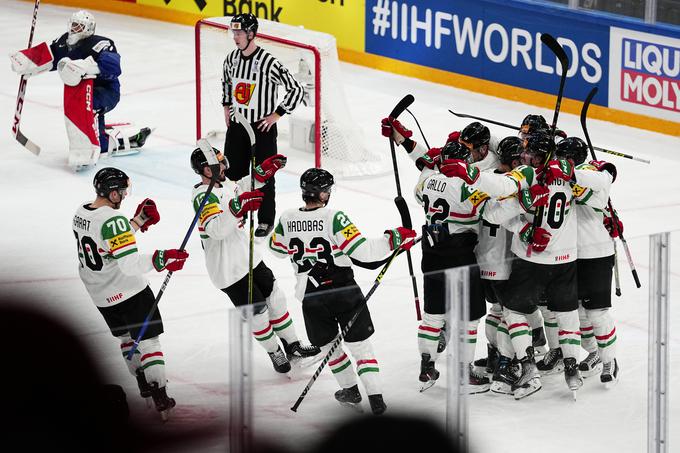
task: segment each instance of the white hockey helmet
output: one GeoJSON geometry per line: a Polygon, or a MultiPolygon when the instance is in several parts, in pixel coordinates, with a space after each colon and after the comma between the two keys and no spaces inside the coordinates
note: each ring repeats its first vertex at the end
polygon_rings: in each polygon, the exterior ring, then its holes
{"type": "Polygon", "coordinates": [[[95,30],[96,24],[94,16],[86,10],[80,10],[71,16],[68,22],[68,33],[67,44],[71,46],[75,45],[78,42],[83,39],[93,35],[95,30]]]}

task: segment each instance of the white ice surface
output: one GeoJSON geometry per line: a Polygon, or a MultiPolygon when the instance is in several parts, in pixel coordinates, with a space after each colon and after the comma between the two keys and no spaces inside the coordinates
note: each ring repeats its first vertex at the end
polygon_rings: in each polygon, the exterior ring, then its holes
{"type": "MultiPolygon", "coordinates": [[[[595,144],[652,160],[651,166],[606,155],[599,157],[616,163],[620,174],[611,195],[626,227],[626,233],[644,288],[635,290],[621,246],[619,258],[623,297],[614,299],[622,380],[614,390],[604,391],[597,378],[587,380],[577,402],[572,401],[561,376],[544,378],[544,390],[521,402],[488,393],[470,398],[470,442],[477,451],[638,451],[646,449],[648,250],[648,234],[680,229],[680,139],[591,119],[590,132],[595,144]]],[[[136,384],[119,357],[119,349],[78,278],[76,251],[70,224],[77,205],[93,198],[92,179],[95,169],[75,174],[67,168],[61,81],[54,72],[30,79],[21,127],[25,134],[44,148],[38,159],[22,148],[10,134],[18,81],[7,60],[0,74],[0,117],[7,122],[0,135],[3,162],[0,166],[0,239],[0,291],[37,296],[42,307],[67,322],[93,349],[113,380],[125,386],[135,419],[150,426],[158,423],[136,395],[136,384]]],[[[98,33],[113,38],[123,59],[122,100],[107,121],[129,121],[157,127],[141,154],[100,162],[124,169],[133,179],[133,192],[122,209],[130,215],[139,201],[148,196],[156,200],[163,220],[138,239],[142,250],[178,247],[192,216],[189,200],[196,179],[187,162],[194,143],[194,55],[193,28],[97,12],[98,33]]],[[[162,338],[171,392],[179,403],[172,420],[159,430],[211,420],[227,423],[228,299],[211,285],[206,274],[199,239],[194,235],[187,246],[192,256],[184,270],[174,275],[160,305],[167,329],[162,338]]],[[[379,135],[379,121],[406,92],[416,97],[413,109],[433,146],[468,122],[449,115],[447,108],[517,124],[527,112],[538,112],[551,119],[551,111],[343,63],[347,96],[369,144],[389,154],[388,143],[379,135]]],[[[423,395],[416,390],[419,364],[413,298],[405,260],[394,264],[369,305],[377,331],[373,338],[389,411],[415,413],[444,423],[445,379],[423,395]]],[[[306,447],[332,429],[337,421],[354,415],[339,407],[331,395],[338,387],[328,371],[323,372],[296,415],[289,410],[313,370],[305,370],[291,380],[275,374],[266,355],[255,344],[253,353],[255,377],[255,432],[292,448],[306,447]]],[[[345,210],[368,237],[400,223],[392,201],[397,191],[389,167],[385,176],[338,182],[331,205],[345,210]]],[[[0,56],[25,47],[32,9],[29,2],[3,1],[0,7],[0,56]]],[[[300,204],[297,182],[302,171],[312,165],[310,157],[292,152],[288,167],[276,177],[278,211],[300,204]]],[[[42,5],[34,42],[49,41],[64,31],[70,8],[42,5]]],[[[289,297],[289,307],[301,336],[305,337],[300,306],[292,297],[293,279],[289,263],[264,256],[289,297]]],[[[410,195],[417,174],[408,158],[399,153],[401,183],[417,226],[424,216],[410,195]]],[[[670,433],[680,429],[678,355],[671,353],[670,433]]],[[[673,236],[671,294],[680,292],[680,269],[676,254],[680,233],[673,236]]],[[[560,114],[560,127],[580,136],[579,120],[575,115],[560,114]]],[[[376,271],[357,271],[361,287],[368,291],[376,271]]],[[[485,352],[483,328],[480,324],[477,356],[485,352]]],[[[680,322],[680,314],[671,305],[671,328],[680,322]]],[[[224,451],[225,442],[205,445],[207,451],[224,451]]],[[[671,349],[679,346],[680,336],[671,329],[671,349]]],[[[160,286],[162,275],[149,275],[155,291],[160,286]]],[[[497,135],[506,136],[507,130],[491,128],[497,135]]],[[[417,272],[420,252],[413,252],[417,272]]]]}

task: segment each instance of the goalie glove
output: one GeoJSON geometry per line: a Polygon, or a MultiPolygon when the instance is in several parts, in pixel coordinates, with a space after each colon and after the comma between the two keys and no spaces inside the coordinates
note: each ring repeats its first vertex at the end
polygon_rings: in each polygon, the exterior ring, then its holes
{"type": "Polygon", "coordinates": [[[72,86],[76,86],[85,78],[95,78],[98,73],[99,75],[99,68],[94,59],[91,56],[85,59],[75,60],[65,57],[60,60],[57,65],[57,69],[61,78],[65,85],[72,86]]]}
{"type": "Polygon", "coordinates": [[[148,198],[147,198],[139,204],[131,221],[134,221],[140,228],[141,232],[145,232],[149,227],[159,222],[160,216],[154,201],[148,198]]]}
{"type": "Polygon", "coordinates": [[[445,159],[440,165],[440,172],[446,176],[451,178],[456,177],[464,180],[468,184],[472,184],[477,181],[480,173],[478,167],[470,165],[461,159],[445,159]]]}
{"type": "Polygon", "coordinates": [[[384,232],[387,236],[390,247],[390,250],[394,250],[400,248],[405,250],[409,250],[413,245],[413,241],[416,236],[416,232],[414,230],[403,227],[398,227],[398,228],[387,230],[384,232]]]}
{"type": "Polygon", "coordinates": [[[281,168],[285,167],[287,160],[286,156],[279,154],[277,154],[266,159],[259,165],[255,167],[254,172],[254,176],[257,181],[263,183],[270,179],[281,168]]]}
{"type": "Polygon", "coordinates": [[[538,253],[545,251],[552,235],[546,230],[538,226],[534,231],[533,225],[529,223],[526,223],[519,233],[521,241],[528,244],[532,247],[532,250],[538,253]]]}
{"type": "Polygon", "coordinates": [[[229,204],[230,211],[235,217],[239,218],[243,217],[246,212],[253,211],[257,211],[262,203],[263,199],[264,193],[258,190],[248,192],[244,192],[231,200],[229,204]]]}
{"type": "Polygon", "coordinates": [[[16,52],[10,55],[11,65],[12,70],[20,75],[31,76],[50,70],[52,68],[53,56],[50,48],[44,41],[36,46],[16,52]]]}
{"type": "Polygon", "coordinates": [[[389,117],[387,118],[383,118],[381,122],[382,130],[382,135],[386,137],[391,137],[397,145],[401,145],[406,139],[410,139],[412,135],[412,131],[403,126],[399,121],[393,118],[389,117]]]}
{"type": "Polygon", "coordinates": [[[189,256],[188,252],[182,250],[172,249],[166,250],[156,250],[153,255],[153,264],[156,271],[161,272],[164,270],[174,272],[182,269],[186,260],[189,256]]]}
{"type": "Polygon", "coordinates": [[[617,174],[617,170],[614,164],[604,161],[593,160],[588,163],[601,172],[606,171],[610,173],[612,177],[612,184],[616,180],[617,174]]]}

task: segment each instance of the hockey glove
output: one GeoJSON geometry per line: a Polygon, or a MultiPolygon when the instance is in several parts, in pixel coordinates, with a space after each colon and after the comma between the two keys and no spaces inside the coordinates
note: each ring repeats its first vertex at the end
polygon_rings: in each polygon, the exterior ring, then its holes
{"type": "Polygon", "coordinates": [[[412,135],[412,131],[403,126],[399,121],[393,118],[389,117],[381,120],[382,131],[382,135],[386,137],[390,137],[394,140],[397,145],[401,145],[406,139],[410,139],[412,135]]]}
{"type": "Polygon", "coordinates": [[[138,225],[141,232],[145,232],[151,226],[159,222],[160,220],[160,216],[154,201],[148,198],[147,198],[139,204],[131,221],[134,221],[138,225]]]}
{"type": "Polygon", "coordinates": [[[524,210],[528,212],[533,207],[546,206],[548,203],[549,191],[548,187],[536,184],[527,189],[522,189],[519,194],[519,201],[524,210]]]}
{"type": "Polygon", "coordinates": [[[563,139],[567,138],[568,136],[568,134],[564,131],[560,129],[555,129],[555,136],[560,137],[563,139]]]}
{"type": "Polygon", "coordinates": [[[531,245],[533,251],[539,253],[545,250],[551,237],[551,233],[540,227],[535,228],[535,232],[532,224],[527,223],[520,231],[520,240],[531,245]]]}
{"type": "Polygon", "coordinates": [[[573,161],[566,159],[558,159],[549,161],[546,170],[545,181],[548,186],[558,179],[565,181],[571,181],[574,177],[574,170],[573,161]]]}
{"type": "Polygon", "coordinates": [[[426,167],[429,169],[436,169],[437,166],[439,166],[441,158],[441,148],[432,148],[425,154],[417,159],[415,163],[418,169],[422,171],[422,169],[426,167]]]}
{"type": "Polygon", "coordinates": [[[256,189],[255,191],[242,193],[230,201],[229,206],[231,212],[235,217],[239,218],[243,217],[246,212],[253,211],[257,211],[262,203],[263,199],[264,193],[256,189]]]}
{"type": "Polygon", "coordinates": [[[167,250],[156,250],[153,255],[153,264],[156,271],[161,272],[164,270],[174,272],[182,269],[186,260],[189,256],[188,252],[182,250],[172,249],[167,250]]]}
{"type": "Polygon", "coordinates": [[[620,234],[622,234],[624,229],[623,224],[617,216],[614,222],[614,218],[605,216],[603,220],[604,227],[606,228],[610,236],[613,238],[619,237],[620,234]]]}
{"type": "Polygon", "coordinates": [[[257,181],[263,183],[270,179],[279,169],[285,167],[287,160],[285,156],[280,154],[276,154],[276,155],[269,157],[263,161],[260,165],[256,166],[254,170],[254,176],[257,181]]]}
{"type": "Polygon", "coordinates": [[[454,142],[458,142],[460,135],[460,131],[455,131],[451,133],[450,133],[447,139],[446,143],[454,142]]]}
{"type": "Polygon", "coordinates": [[[464,180],[468,184],[473,184],[479,177],[479,170],[476,166],[468,165],[465,161],[458,159],[445,159],[440,165],[440,172],[446,176],[451,178],[456,177],[464,180]]]}
{"type": "Polygon", "coordinates": [[[603,172],[601,171],[606,171],[610,173],[612,177],[612,183],[616,180],[617,175],[617,171],[615,165],[605,161],[601,161],[593,160],[588,163],[595,167],[598,171],[603,172]]]}
{"type": "Polygon", "coordinates": [[[403,227],[397,227],[399,228],[388,230],[384,232],[387,236],[390,247],[390,250],[395,250],[396,248],[400,248],[405,250],[409,250],[413,245],[413,240],[416,236],[416,232],[414,230],[403,227]]]}

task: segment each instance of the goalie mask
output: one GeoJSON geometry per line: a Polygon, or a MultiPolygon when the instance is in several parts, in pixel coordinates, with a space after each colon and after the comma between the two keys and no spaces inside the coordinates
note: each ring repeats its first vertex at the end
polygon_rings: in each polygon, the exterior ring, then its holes
{"type": "Polygon", "coordinates": [[[121,170],[111,167],[106,167],[98,171],[95,175],[93,181],[93,185],[98,196],[106,198],[110,200],[110,193],[114,191],[121,193],[126,192],[130,185],[129,177],[121,170]]]}
{"type": "MultiPolygon", "coordinates": [[[[305,202],[316,202],[320,201],[320,193],[325,192],[330,194],[332,186],[334,185],[334,179],[331,173],[326,170],[319,168],[310,168],[301,175],[300,182],[300,187],[302,190],[302,197],[305,202]]],[[[329,202],[327,199],[325,203],[329,202]]]]}
{"type": "MultiPolygon", "coordinates": [[[[199,148],[193,149],[190,159],[191,167],[198,175],[204,176],[204,169],[209,166],[208,162],[203,151],[199,148]]],[[[216,156],[218,161],[225,166],[225,170],[229,168],[228,162],[222,153],[217,149],[213,147],[212,149],[216,156]]],[[[219,180],[223,181],[226,179],[221,179],[219,180]]]]}
{"type": "Polygon", "coordinates": [[[82,10],[73,14],[68,21],[68,30],[67,45],[73,46],[83,39],[91,36],[94,34],[96,23],[93,15],[86,11],[82,10]]]}
{"type": "Polygon", "coordinates": [[[556,156],[572,160],[575,165],[579,165],[586,160],[588,153],[588,146],[583,140],[577,137],[568,137],[557,144],[556,150],[555,152],[556,156]]]}

